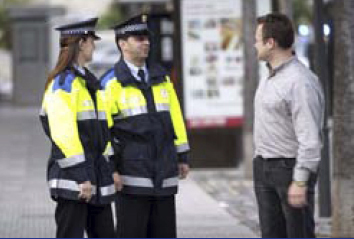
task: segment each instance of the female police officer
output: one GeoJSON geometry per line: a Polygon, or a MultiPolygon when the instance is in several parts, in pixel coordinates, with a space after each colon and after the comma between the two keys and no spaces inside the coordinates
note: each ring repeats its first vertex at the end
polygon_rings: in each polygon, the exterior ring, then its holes
{"type": "Polygon", "coordinates": [[[52,142],[52,147],[48,166],[47,177],[51,196],[57,203],[55,214],[57,228],[56,237],[83,237],[85,228],[89,237],[114,237],[114,228],[110,203],[114,197],[115,191],[109,157],[112,151],[108,136],[108,126],[103,101],[97,80],[84,66],[87,62],[91,61],[94,48],[94,40],[100,39],[95,35],[94,28],[98,19],[96,18],[58,27],[61,35],[60,40],[60,52],[57,64],[53,71],[49,74],[42,106],[41,119],[44,130],[52,142]]]}

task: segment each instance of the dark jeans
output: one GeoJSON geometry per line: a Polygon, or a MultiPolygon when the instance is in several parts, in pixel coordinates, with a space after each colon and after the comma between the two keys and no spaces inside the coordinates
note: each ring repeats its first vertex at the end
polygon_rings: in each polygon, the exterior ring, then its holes
{"type": "Polygon", "coordinates": [[[316,181],[316,174],[311,174],[308,184],[307,200],[308,204],[302,208],[294,208],[288,204],[288,189],[292,181],[293,171],[296,162],[295,159],[264,159],[258,156],[254,159],[253,166],[255,192],[258,205],[261,231],[262,237],[271,238],[305,238],[303,237],[311,238],[315,237],[314,231],[315,227],[314,218],[314,189],[316,181]]]}

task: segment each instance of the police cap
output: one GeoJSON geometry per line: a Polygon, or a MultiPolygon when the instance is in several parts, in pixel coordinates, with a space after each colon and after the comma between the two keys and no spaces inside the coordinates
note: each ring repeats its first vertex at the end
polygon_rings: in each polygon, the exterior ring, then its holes
{"type": "Polygon", "coordinates": [[[116,36],[121,37],[121,36],[140,35],[150,35],[151,33],[148,27],[148,15],[146,14],[140,14],[129,19],[113,27],[116,36]]]}
{"type": "Polygon", "coordinates": [[[98,18],[90,18],[90,19],[73,23],[60,26],[56,27],[55,29],[61,32],[61,36],[66,36],[85,35],[91,36],[96,40],[102,39],[100,37],[95,34],[95,27],[98,20],[98,18]]]}

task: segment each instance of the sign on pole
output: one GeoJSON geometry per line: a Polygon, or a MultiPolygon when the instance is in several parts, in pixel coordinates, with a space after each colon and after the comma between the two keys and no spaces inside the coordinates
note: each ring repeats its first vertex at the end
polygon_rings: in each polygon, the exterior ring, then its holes
{"type": "Polygon", "coordinates": [[[183,68],[184,106],[187,123],[189,128],[224,127],[236,127],[241,125],[243,112],[242,102],[243,68],[242,23],[241,4],[241,0],[182,0],[181,5],[181,23],[183,58],[183,68]]]}

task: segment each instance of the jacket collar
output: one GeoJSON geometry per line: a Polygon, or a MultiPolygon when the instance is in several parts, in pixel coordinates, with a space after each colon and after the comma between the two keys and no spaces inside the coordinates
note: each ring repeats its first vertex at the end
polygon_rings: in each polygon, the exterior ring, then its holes
{"type": "Polygon", "coordinates": [[[82,68],[82,71],[74,67],[70,67],[69,70],[77,76],[81,77],[82,79],[86,81],[86,84],[88,88],[96,91],[97,90],[102,89],[102,88],[99,81],[98,80],[95,76],[94,74],[93,74],[85,67],[82,68]]]}
{"type": "MultiPolygon", "coordinates": [[[[116,78],[121,82],[123,86],[134,84],[135,85],[139,85],[140,83],[131,73],[129,68],[123,59],[120,59],[114,66],[114,70],[116,78]]],[[[167,71],[161,66],[157,64],[152,64],[154,65],[147,65],[147,70],[148,68],[150,78],[149,81],[149,85],[151,84],[152,85],[160,83],[164,81],[165,81],[165,76],[168,75],[167,71]]]]}

